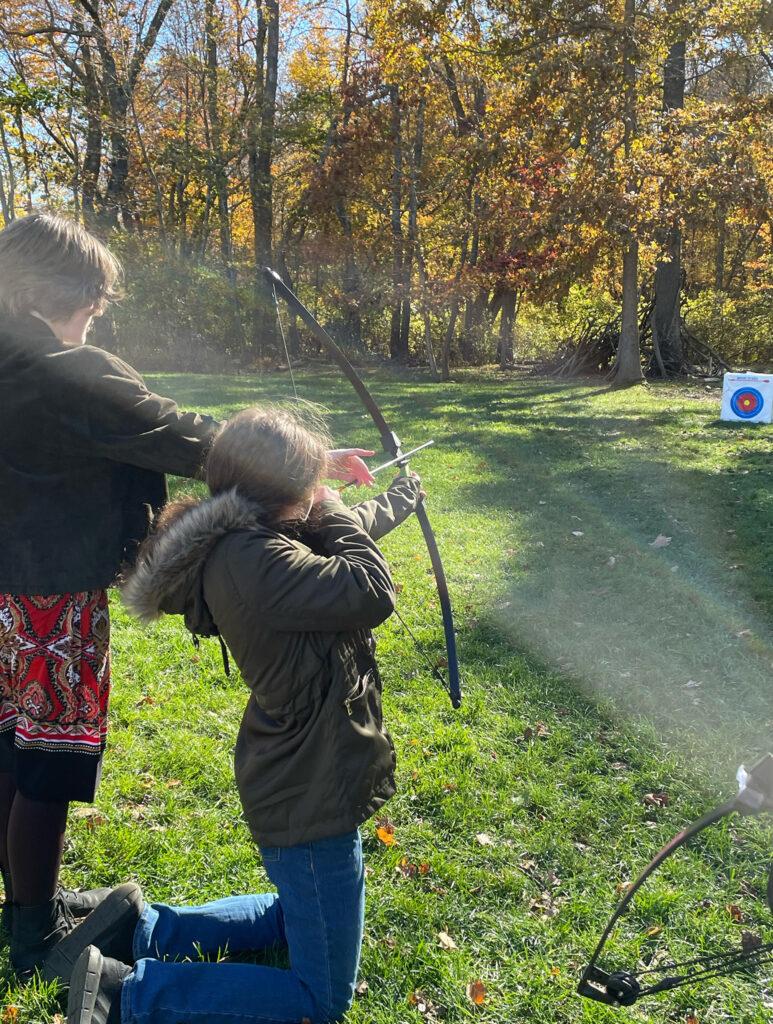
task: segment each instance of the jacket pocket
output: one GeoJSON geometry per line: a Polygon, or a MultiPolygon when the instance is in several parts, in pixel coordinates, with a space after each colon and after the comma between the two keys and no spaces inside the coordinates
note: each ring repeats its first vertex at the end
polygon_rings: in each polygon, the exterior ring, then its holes
{"type": "Polygon", "coordinates": [[[365,695],[374,678],[372,670],[370,670],[358,676],[357,683],[343,701],[344,707],[350,718],[354,714],[356,702],[360,701],[365,695]]]}

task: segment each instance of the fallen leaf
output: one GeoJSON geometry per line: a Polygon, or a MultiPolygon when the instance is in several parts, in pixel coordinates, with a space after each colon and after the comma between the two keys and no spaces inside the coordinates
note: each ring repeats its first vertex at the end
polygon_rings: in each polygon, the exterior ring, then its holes
{"type": "Polygon", "coordinates": [[[616,557],[614,556],[610,556],[606,563],[607,567],[611,568],[615,567],[616,563],[616,557]]]}
{"type": "Polygon", "coordinates": [[[408,1000],[409,1004],[429,1020],[437,1020],[437,1013],[438,1007],[420,990],[416,990],[409,995],[408,1000]]]}
{"type": "Polygon", "coordinates": [[[369,988],[368,982],[364,979],[357,984],[355,989],[355,993],[358,997],[362,997],[368,992],[369,988]]]}
{"type": "Polygon", "coordinates": [[[486,1000],[487,994],[484,984],[479,980],[468,983],[466,991],[467,997],[472,1004],[478,1006],[484,1005],[486,1000]]]}
{"type": "Polygon", "coordinates": [[[16,1005],[10,1004],[3,1009],[1,1018],[2,1024],[13,1024],[18,1020],[19,1014],[19,1009],[16,1005]]]}
{"type": "Polygon", "coordinates": [[[482,846],[493,846],[494,842],[488,834],[484,833],[478,833],[476,836],[476,841],[482,846]]]}
{"type": "Polygon", "coordinates": [[[584,536],[584,532],[582,531],[572,531],[572,535],[575,537],[580,537],[584,536]]]}
{"type": "Polygon", "coordinates": [[[734,904],[730,904],[726,906],[727,913],[729,913],[733,922],[738,923],[743,922],[744,918],[743,912],[739,906],[734,904]]]}
{"type": "Polygon", "coordinates": [[[421,862],[418,867],[419,873],[422,876],[427,876],[430,872],[430,865],[426,862],[421,862]]]}
{"type": "Polygon", "coordinates": [[[175,779],[171,779],[166,782],[166,788],[175,788],[181,786],[181,780],[175,779]]]}
{"type": "Polygon", "coordinates": [[[667,536],[660,534],[648,545],[656,549],[662,548],[668,546],[671,542],[672,538],[667,536]]]}
{"type": "Polygon", "coordinates": [[[156,704],[155,698],[150,695],[145,694],[135,703],[135,707],[139,707],[145,705],[152,706],[156,704]]]}
{"type": "Polygon", "coordinates": [[[441,947],[445,950],[449,951],[458,949],[457,945],[451,936],[445,931],[439,932],[437,937],[441,947]]]}
{"type": "Polygon", "coordinates": [[[382,820],[377,824],[376,835],[383,844],[387,846],[391,846],[396,844],[395,831],[394,825],[387,820],[382,820]]]}
{"type": "Polygon", "coordinates": [[[405,877],[414,877],[417,873],[418,869],[416,864],[410,862],[407,857],[402,857],[398,864],[395,866],[395,871],[401,874],[405,877]]]}
{"type": "Polygon", "coordinates": [[[94,807],[77,807],[71,813],[75,818],[83,820],[90,831],[92,831],[97,827],[106,823],[106,816],[94,807]]]}
{"type": "Polygon", "coordinates": [[[550,973],[552,977],[557,977],[559,976],[561,972],[560,968],[554,966],[554,967],[551,968],[550,973]]]}
{"type": "Polygon", "coordinates": [[[663,807],[668,806],[670,799],[668,795],[665,791],[644,794],[643,802],[649,806],[663,807]]]}
{"type": "Polygon", "coordinates": [[[662,926],[653,925],[646,930],[645,934],[649,937],[653,937],[661,933],[662,929],[662,926]]]}

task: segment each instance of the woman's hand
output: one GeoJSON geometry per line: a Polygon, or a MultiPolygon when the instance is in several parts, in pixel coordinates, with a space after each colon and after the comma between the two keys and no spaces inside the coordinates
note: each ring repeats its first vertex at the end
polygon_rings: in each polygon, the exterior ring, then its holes
{"type": "Polygon", "coordinates": [[[345,483],[370,484],[374,483],[375,479],[361,457],[369,457],[374,455],[375,451],[356,448],[328,451],[327,476],[332,479],[338,479],[345,483]]]}

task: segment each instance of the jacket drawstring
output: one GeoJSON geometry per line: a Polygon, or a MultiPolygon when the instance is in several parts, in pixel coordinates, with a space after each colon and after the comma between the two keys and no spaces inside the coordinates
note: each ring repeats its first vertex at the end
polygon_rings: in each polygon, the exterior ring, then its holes
{"type": "MultiPolygon", "coordinates": [[[[225,675],[230,678],[231,673],[230,666],[230,660],[228,650],[225,642],[221,634],[216,633],[220,645],[222,661],[225,675]]],[[[200,638],[196,633],[191,633],[192,642],[197,652],[200,648],[201,644],[200,638]]]]}

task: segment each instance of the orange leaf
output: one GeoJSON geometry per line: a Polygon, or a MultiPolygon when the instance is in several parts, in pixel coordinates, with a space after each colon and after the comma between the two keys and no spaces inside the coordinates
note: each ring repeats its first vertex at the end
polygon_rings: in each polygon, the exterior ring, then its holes
{"type": "Polygon", "coordinates": [[[484,984],[480,980],[476,980],[467,985],[466,993],[470,1002],[477,1006],[485,1005],[487,994],[484,984]]]}
{"type": "Polygon", "coordinates": [[[385,821],[379,824],[376,829],[376,834],[379,839],[384,845],[389,846],[395,845],[396,842],[394,826],[390,823],[385,821]]]}
{"type": "Polygon", "coordinates": [[[16,1006],[11,1004],[4,1008],[2,1014],[2,1024],[13,1024],[17,1021],[19,1014],[19,1008],[16,1006]]]}

